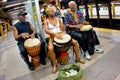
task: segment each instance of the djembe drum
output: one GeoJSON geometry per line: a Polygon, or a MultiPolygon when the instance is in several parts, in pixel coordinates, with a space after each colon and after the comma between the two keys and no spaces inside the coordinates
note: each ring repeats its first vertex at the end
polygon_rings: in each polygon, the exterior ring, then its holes
{"type": "Polygon", "coordinates": [[[68,51],[71,45],[71,42],[72,40],[70,35],[66,34],[63,33],[62,35],[63,39],[59,39],[55,37],[54,38],[53,43],[55,47],[55,52],[58,59],[58,62],[61,64],[67,64],[68,62],[68,55],[67,51],[68,51]]]}
{"type": "Polygon", "coordinates": [[[36,38],[33,39],[29,38],[31,39],[27,39],[24,43],[24,47],[25,47],[27,52],[31,57],[31,63],[36,67],[38,67],[40,65],[40,61],[39,56],[41,48],[41,44],[40,40],[36,38]]]}
{"type": "Polygon", "coordinates": [[[80,29],[81,32],[87,44],[89,54],[92,55],[94,54],[94,42],[95,44],[94,39],[94,35],[92,31],[93,31],[93,27],[90,25],[83,25],[80,29]]]}

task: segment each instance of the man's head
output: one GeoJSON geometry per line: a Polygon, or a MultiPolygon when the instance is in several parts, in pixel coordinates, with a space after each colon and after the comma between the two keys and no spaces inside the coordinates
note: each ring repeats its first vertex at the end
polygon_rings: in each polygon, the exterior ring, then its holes
{"type": "Polygon", "coordinates": [[[20,11],[18,14],[18,19],[22,22],[24,22],[26,18],[27,13],[23,11],[20,11]]]}
{"type": "Polygon", "coordinates": [[[77,5],[75,1],[70,1],[68,4],[71,11],[75,11],[77,9],[77,5]]]}
{"type": "Polygon", "coordinates": [[[45,3],[41,6],[46,10],[46,9],[48,5],[49,4],[45,3]]]}

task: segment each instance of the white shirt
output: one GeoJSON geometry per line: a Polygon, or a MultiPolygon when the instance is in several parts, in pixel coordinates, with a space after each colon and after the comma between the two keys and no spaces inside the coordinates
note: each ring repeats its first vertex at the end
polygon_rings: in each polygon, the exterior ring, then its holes
{"type": "Polygon", "coordinates": [[[50,23],[48,19],[48,27],[51,32],[53,32],[57,33],[61,32],[60,27],[60,25],[58,19],[57,20],[57,25],[55,26],[51,24],[50,23]]]}

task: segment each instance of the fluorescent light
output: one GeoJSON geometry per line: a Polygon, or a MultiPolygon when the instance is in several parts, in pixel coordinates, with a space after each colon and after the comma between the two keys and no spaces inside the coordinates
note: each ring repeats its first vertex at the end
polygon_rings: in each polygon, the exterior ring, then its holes
{"type": "Polygon", "coordinates": [[[2,2],[7,2],[7,0],[2,0],[2,2]]]}
{"type": "Polygon", "coordinates": [[[18,3],[6,6],[5,8],[7,8],[19,5],[24,4],[24,2],[20,2],[22,3],[18,3]]]}

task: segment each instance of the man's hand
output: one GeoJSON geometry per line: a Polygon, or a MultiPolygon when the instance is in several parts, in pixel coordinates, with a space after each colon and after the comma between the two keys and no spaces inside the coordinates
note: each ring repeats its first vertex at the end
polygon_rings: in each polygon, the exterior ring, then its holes
{"type": "Polygon", "coordinates": [[[89,25],[90,23],[86,21],[85,22],[84,20],[83,25],[89,25]]]}
{"type": "Polygon", "coordinates": [[[29,33],[22,33],[20,34],[22,38],[26,39],[30,37],[29,33]]]}
{"type": "Polygon", "coordinates": [[[84,25],[80,24],[76,26],[78,26],[78,28],[80,28],[84,25]]]}
{"type": "Polygon", "coordinates": [[[35,38],[35,36],[36,35],[32,34],[31,33],[30,38],[34,39],[32,38],[35,38]]]}

